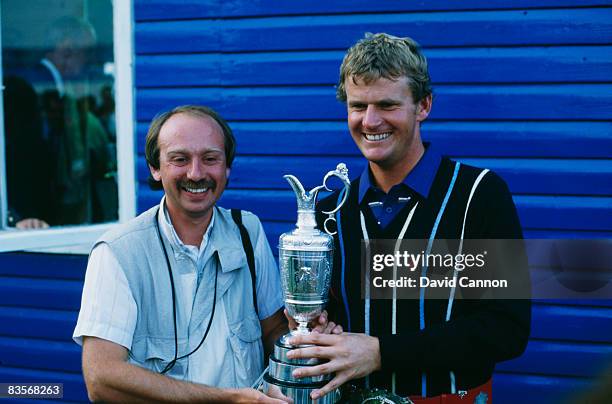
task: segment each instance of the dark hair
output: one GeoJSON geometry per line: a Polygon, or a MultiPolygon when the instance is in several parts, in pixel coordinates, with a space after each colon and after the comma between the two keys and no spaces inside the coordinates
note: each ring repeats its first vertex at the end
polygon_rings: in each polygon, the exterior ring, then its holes
{"type": "Polygon", "coordinates": [[[337,87],[337,99],[343,102],[347,99],[345,84],[347,79],[353,80],[362,79],[367,84],[381,78],[396,80],[402,77],[407,77],[414,103],[417,103],[432,93],[431,82],[428,70],[427,61],[416,41],[407,37],[402,38],[383,33],[372,34],[368,33],[348,50],[341,65],[339,81],[337,87]]]}
{"type": "MultiPolygon", "coordinates": [[[[235,154],[235,147],[236,143],[235,138],[231,129],[225,120],[215,111],[209,107],[193,105],[183,105],[157,115],[151,123],[146,137],[145,154],[146,160],[149,165],[156,169],[160,169],[160,153],[158,141],[159,134],[164,123],[171,117],[177,114],[182,113],[200,117],[209,117],[219,124],[222,130],[224,138],[224,145],[227,168],[231,167],[235,154]]],[[[148,182],[151,189],[155,190],[159,190],[163,189],[161,181],[157,181],[149,174],[148,182]]]]}

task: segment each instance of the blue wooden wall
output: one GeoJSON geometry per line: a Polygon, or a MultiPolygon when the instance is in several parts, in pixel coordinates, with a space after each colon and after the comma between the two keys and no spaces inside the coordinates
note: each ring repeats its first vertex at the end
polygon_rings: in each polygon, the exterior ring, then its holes
{"type": "MultiPolygon", "coordinates": [[[[161,195],[146,188],[147,169],[143,154],[145,132],[153,115],[179,104],[198,103],[214,107],[228,119],[237,136],[238,154],[222,205],[250,209],[262,219],[272,246],[276,247],[279,234],[289,229],[295,219],[295,199],[281,175],[294,173],[308,186],[316,185],[324,173],[343,160],[354,176],[361,172],[364,163],[346,130],[344,107],[334,100],[338,69],[345,50],[366,32],[382,32],[412,37],[421,43],[429,60],[435,95],[432,115],[423,127],[423,138],[441,145],[445,153],[473,165],[492,168],[508,180],[528,238],[611,238],[612,229],[612,1],[566,0],[367,1],[363,0],[310,1],[236,0],[135,0],[136,89],[138,208],[140,212],[158,202],[161,195]]],[[[85,257],[11,253],[0,256],[0,380],[64,380],[67,400],[85,400],[79,365],[79,348],[69,340],[79,303],[85,257]]],[[[527,351],[521,358],[499,365],[495,378],[496,402],[513,402],[516,397],[528,402],[553,402],[588,387],[612,359],[612,301],[535,301],[533,311],[533,333],[527,351]]]]}
{"type": "Polygon", "coordinates": [[[55,382],[64,384],[64,400],[75,402],[88,401],[81,372],[80,347],[73,342],[71,338],[78,312],[87,256],[33,254],[25,253],[0,253],[0,382],[55,382]]]}

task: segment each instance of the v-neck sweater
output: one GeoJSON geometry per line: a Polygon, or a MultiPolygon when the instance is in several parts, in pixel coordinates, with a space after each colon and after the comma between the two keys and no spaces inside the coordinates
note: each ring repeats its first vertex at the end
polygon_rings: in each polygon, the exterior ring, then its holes
{"type": "MultiPolygon", "coordinates": [[[[491,377],[496,363],[519,356],[525,350],[530,330],[530,302],[525,300],[454,300],[451,318],[446,322],[447,300],[425,300],[423,307],[426,327],[420,329],[419,300],[397,300],[397,327],[395,336],[391,333],[392,300],[374,300],[370,301],[370,334],[379,338],[382,371],[370,375],[370,387],[391,388],[391,374],[395,372],[396,392],[402,395],[420,395],[423,390],[423,374],[426,374],[426,396],[433,396],[451,392],[451,377],[457,390],[468,389],[484,383],[491,377]]],[[[365,329],[364,300],[362,295],[361,264],[361,242],[364,237],[360,222],[360,212],[363,212],[369,239],[396,239],[410,211],[418,204],[403,239],[428,239],[452,179],[457,162],[443,157],[427,197],[415,197],[410,200],[387,227],[381,229],[367,204],[359,205],[359,178],[352,181],[347,201],[340,211],[340,235],[334,235],[334,262],[329,308],[330,316],[349,331],[363,333],[365,329]],[[342,251],[344,251],[344,277],[342,273],[342,251]],[[341,249],[340,238],[344,241],[341,249]]],[[[435,239],[459,239],[465,225],[464,239],[522,239],[522,233],[516,209],[507,185],[497,174],[488,171],[474,191],[466,217],[466,207],[476,180],[483,173],[482,169],[461,164],[437,230],[435,239]]],[[[332,210],[339,199],[336,192],[319,203],[317,212],[332,210]]],[[[506,257],[516,263],[516,271],[528,277],[526,256],[506,257]]],[[[319,213],[317,217],[320,229],[326,216],[319,213]]]]}

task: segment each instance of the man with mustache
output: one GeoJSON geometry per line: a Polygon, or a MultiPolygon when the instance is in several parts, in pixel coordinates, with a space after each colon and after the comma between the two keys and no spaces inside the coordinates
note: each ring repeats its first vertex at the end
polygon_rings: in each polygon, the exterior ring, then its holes
{"type": "Polygon", "coordinates": [[[150,125],[146,141],[146,157],[151,175],[149,182],[152,188],[165,191],[160,204],[102,236],[92,250],[86,274],[81,310],[73,338],[83,346],[83,373],[91,401],[172,401],[283,402],[248,388],[263,370],[263,345],[269,350],[277,337],[287,332],[287,322],[282,313],[283,303],[278,270],[258,217],[248,212],[242,212],[242,221],[250,238],[254,254],[255,280],[252,276],[239,229],[230,212],[215,205],[227,185],[235,150],[234,135],[224,119],[211,109],[198,106],[181,106],[157,116],[150,125]]]}
{"type": "MultiPolygon", "coordinates": [[[[363,285],[371,280],[361,278],[361,240],[392,240],[397,243],[407,239],[423,240],[429,248],[438,240],[462,241],[469,239],[522,239],[522,232],[512,197],[504,181],[491,171],[466,165],[443,156],[435,143],[424,143],[421,138],[421,125],[427,118],[432,108],[432,91],[426,59],[417,43],[411,39],[381,33],[368,35],[349,49],[341,65],[336,97],[346,104],[350,134],[368,163],[364,173],[352,182],[347,201],[336,216],[338,227],[335,242],[330,315],[349,332],[338,335],[312,334],[293,338],[289,343],[318,345],[294,350],[287,355],[292,358],[316,357],[324,360],[323,364],[293,371],[296,377],[334,373],[335,377],[325,386],[311,395],[317,399],[347,381],[367,377],[366,385],[388,389],[417,403],[491,402],[491,377],[496,363],[519,356],[527,345],[530,327],[530,303],[526,300],[455,299],[454,288],[437,300],[426,299],[431,292],[421,288],[414,299],[374,299],[363,285]]],[[[488,265],[496,271],[506,267],[528,288],[529,282],[525,255],[501,251],[488,265]]],[[[321,202],[317,211],[331,211],[340,197],[336,193],[321,202]]],[[[423,274],[427,267],[421,266],[416,273],[423,274]]],[[[326,218],[320,215],[318,219],[320,226],[326,218]]]]}

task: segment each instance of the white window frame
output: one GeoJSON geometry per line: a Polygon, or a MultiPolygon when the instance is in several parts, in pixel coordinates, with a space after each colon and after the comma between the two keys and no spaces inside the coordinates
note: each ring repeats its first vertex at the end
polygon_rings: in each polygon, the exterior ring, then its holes
{"type": "MultiPolygon", "coordinates": [[[[135,125],[133,73],[134,69],[133,34],[133,12],[132,1],[113,1],[113,36],[115,75],[115,114],[117,137],[117,161],[119,209],[119,222],[124,222],[136,215],[136,198],[134,129],[135,125]]],[[[7,209],[4,134],[4,114],[3,97],[0,97],[0,211],[2,222],[0,228],[0,252],[17,251],[38,251],[43,252],[87,254],[96,239],[117,223],[53,227],[45,230],[18,230],[6,226],[7,209]]],[[[2,77],[2,62],[0,53],[0,77],[2,77]]]]}

